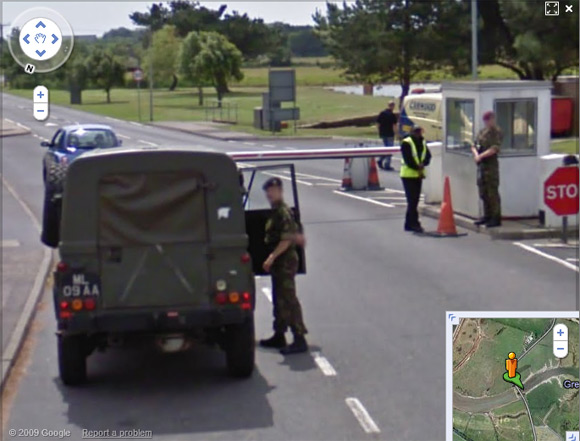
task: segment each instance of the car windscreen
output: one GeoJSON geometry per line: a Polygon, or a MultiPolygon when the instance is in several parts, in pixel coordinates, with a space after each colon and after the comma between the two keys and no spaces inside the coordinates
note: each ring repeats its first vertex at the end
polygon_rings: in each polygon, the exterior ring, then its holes
{"type": "Polygon", "coordinates": [[[117,146],[117,141],[114,134],[110,130],[97,128],[93,129],[80,128],[69,133],[67,137],[66,146],[79,149],[110,148],[117,146]]]}

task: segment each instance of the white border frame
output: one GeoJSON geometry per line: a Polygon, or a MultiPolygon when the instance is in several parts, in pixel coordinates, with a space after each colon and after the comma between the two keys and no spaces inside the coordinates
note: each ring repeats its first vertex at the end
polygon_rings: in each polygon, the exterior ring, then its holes
{"type": "Polygon", "coordinates": [[[446,320],[446,441],[453,441],[453,347],[453,326],[459,324],[459,319],[468,318],[569,318],[580,318],[580,313],[576,311],[509,311],[447,311],[445,316],[446,320]]]}

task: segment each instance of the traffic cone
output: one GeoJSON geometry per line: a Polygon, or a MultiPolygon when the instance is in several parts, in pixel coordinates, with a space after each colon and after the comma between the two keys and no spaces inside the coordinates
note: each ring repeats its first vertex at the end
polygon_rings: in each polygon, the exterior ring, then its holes
{"type": "Polygon", "coordinates": [[[441,205],[439,221],[437,231],[438,234],[442,236],[456,236],[458,235],[455,223],[453,212],[451,193],[449,176],[445,176],[443,201],[441,205]]]}
{"type": "Polygon", "coordinates": [[[381,188],[379,180],[377,165],[375,157],[371,157],[369,163],[369,170],[368,179],[367,190],[380,190],[381,188]]]}
{"type": "Polygon", "coordinates": [[[353,189],[352,179],[351,172],[351,159],[349,158],[345,158],[344,168],[343,173],[343,177],[341,187],[343,191],[348,191],[353,189]]]}

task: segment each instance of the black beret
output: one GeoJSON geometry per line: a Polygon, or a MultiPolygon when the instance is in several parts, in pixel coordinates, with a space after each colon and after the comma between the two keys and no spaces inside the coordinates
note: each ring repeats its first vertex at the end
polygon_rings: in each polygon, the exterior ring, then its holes
{"type": "Polygon", "coordinates": [[[273,177],[269,179],[263,184],[263,190],[267,190],[268,188],[275,187],[283,187],[281,178],[273,177]]]}

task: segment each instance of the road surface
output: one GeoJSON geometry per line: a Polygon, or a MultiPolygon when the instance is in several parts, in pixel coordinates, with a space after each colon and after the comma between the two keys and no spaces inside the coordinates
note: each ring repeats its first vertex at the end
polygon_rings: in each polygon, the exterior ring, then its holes
{"type": "MultiPolygon", "coordinates": [[[[126,429],[152,430],[154,440],[350,440],[429,441],[445,439],[445,310],[574,310],[577,272],[513,245],[473,233],[461,238],[441,239],[414,236],[403,232],[404,207],[397,175],[380,172],[382,183],[390,189],[381,205],[334,193],[342,174],[342,161],[314,161],[296,163],[305,183],[299,184],[302,215],[308,237],[308,274],[300,278],[298,284],[313,353],[285,358],[274,352],[258,350],[256,372],[249,381],[232,381],[225,376],[223,354],[204,348],[173,356],[161,356],[146,350],[114,351],[91,356],[89,363],[90,384],[83,388],[65,389],[58,380],[53,319],[48,291],[43,297],[24,352],[4,398],[3,439],[8,441],[50,438],[9,436],[9,430],[32,428],[70,431],[72,439],[81,439],[83,429],[101,430],[126,429]]],[[[125,145],[182,145],[219,151],[308,148],[328,146],[332,141],[286,141],[245,144],[219,141],[110,119],[52,105],[51,118],[42,124],[31,119],[31,101],[3,95],[3,116],[32,128],[31,135],[3,139],[3,176],[40,218],[42,198],[40,139],[51,137],[58,125],[74,122],[99,122],[109,124],[121,135],[125,145]]],[[[257,332],[260,337],[270,333],[271,321],[267,279],[258,282],[257,332]]],[[[436,229],[435,220],[423,219],[426,229],[436,229]]]]}

